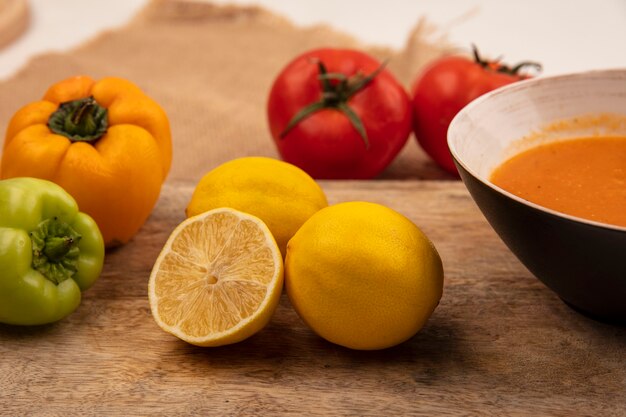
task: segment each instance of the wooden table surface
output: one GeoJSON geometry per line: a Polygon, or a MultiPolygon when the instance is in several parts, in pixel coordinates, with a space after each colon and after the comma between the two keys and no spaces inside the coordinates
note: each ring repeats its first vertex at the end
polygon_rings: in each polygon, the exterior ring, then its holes
{"type": "Polygon", "coordinates": [[[314,335],[298,318],[285,295],[269,326],[243,343],[219,348],[198,348],[185,343],[160,330],[151,317],[147,296],[149,272],[170,231],[185,217],[183,211],[192,191],[192,184],[177,182],[167,184],[149,221],[130,244],[108,253],[103,274],[94,287],[85,293],[81,307],[67,319],[51,325],[35,327],[0,326],[0,416],[137,415],[407,415],[626,415],[626,328],[595,322],[572,311],[528,272],[504,246],[481,215],[460,181],[373,181],[367,182],[322,182],[331,203],[354,200],[366,200],[385,204],[408,216],[434,241],[444,261],[445,283],[443,299],[424,329],[410,341],[389,350],[370,352],[353,351],[330,344],[314,335]]]}

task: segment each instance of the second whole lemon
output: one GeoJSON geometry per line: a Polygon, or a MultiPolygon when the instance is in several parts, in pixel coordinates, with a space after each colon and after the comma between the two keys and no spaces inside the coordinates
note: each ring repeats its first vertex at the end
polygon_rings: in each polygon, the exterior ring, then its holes
{"type": "Polygon", "coordinates": [[[429,240],[410,220],[393,210],[378,204],[362,202],[351,202],[334,205],[321,210],[311,217],[288,243],[285,265],[285,284],[291,303],[302,319],[319,335],[329,341],[349,348],[367,350],[388,348],[407,340],[420,330],[438,304],[442,295],[443,269],[441,260],[435,248],[429,240]]]}
{"type": "Polygon", "coordinates": [[[285,162],[265,157],[245,157],[232,160],[221,165],[206,174],[197,185],[186,211],[187,218],[207,211],[222,207],[229,207],[258,217],[269,227],[284,257],[287,242],[311,215],[328,205],[325,194],[318,184],[300,168],[285,162]]]}

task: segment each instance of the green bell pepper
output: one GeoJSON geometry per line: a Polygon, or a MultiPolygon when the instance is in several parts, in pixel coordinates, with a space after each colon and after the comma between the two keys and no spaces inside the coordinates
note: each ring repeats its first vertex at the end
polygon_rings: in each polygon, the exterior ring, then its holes
{"type": "Polygon", "coordinates": [[[99,276],[102,269],[104,256],[104,243],[100,232],[94,220],[86,214],[79,212],[76,202],[63,188],[49,181],[32,178],[15,178],[0,181],[0,322],[21,325],[33,325],[49,323],[62,319],[74,311],[81,302],[81,292],[89,288],[99,276]]]}

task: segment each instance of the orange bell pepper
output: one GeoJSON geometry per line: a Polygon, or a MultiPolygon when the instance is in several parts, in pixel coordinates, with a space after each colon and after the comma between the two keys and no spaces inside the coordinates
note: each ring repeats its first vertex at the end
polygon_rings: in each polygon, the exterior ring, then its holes
{"type": "Polygon", "coordinates": [[[172,158],[171,134],[168,119],[162,108],[132,83],[124,79],[109,77],[96,82],[87,76],[77,76],[52,85],[41,100],[27,105],[18,111],[11,120],[7,129],[0,168],[0,178],[31,177],[46,179],[57,183],[73,196],[81,210],[93,217],[100,228],[107,248],[128,242],[145,222],[157,201],[161,187],[169,171],[172,158]]]}

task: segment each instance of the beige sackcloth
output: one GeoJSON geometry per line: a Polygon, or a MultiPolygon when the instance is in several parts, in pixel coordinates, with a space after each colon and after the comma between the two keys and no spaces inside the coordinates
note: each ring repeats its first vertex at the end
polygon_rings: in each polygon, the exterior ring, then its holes
{"type": "MultiPolygon", "coordinates": [[[[0,132],[4,132],[13,113],[27,103],[40,99],[51,83],[79,74],[88,75],[95,79],[107,76],[119,76],[133,81],[164,108],[170,120],[174,147],[172,168],[168,180],[187,180],[196,182],[207,172],[218,165],[231,159],[244,156],[262,156],[279,157],[269,131],[266,115],[266,99],[274,79],[281,69],[298,54],[317,47],[348,47],[363,50],[380,59],[390,59],[388,68],[407,88],[425,63],[450,49],[445,36],[419,16],[404,49],[400,51],[365,45],[351,37],[325,26],[297,27],[284,18],[258,7],[220,6],[209,3],[174,0],[153,0],[125,27],[104,33],[93,40],[67,53],[54,53],[38,56],[12,78],[0,84],[0,132]]],[[[397,159],[378,177],[389,179],[447,179],[451,178],[427,158],[412,135],[397,159]]]]}

